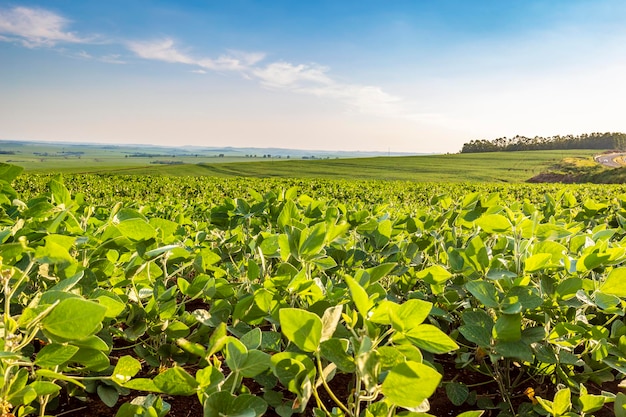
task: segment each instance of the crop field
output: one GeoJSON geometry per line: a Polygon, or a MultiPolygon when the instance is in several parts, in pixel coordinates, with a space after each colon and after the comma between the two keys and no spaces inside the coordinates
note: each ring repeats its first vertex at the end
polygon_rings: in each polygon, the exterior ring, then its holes
{"type": "Polygon", "coordinates": [[[196,156],[189,153],[166,155],[156,154],[152,156],[130,156],[164,151],[138,148],[98,148],[73,146],[44,148],[17,147],[13,148],[4,147],[17,154],[0,155],[0,162],[22,166],[27,173],[42,174],[54,173],[75,174],[93,174],[187,176],[278,178],[292,178],[382,180],[425,182],[453,182],[476,181],[503,182],[522,182],[545,171],[549,167],[567,158],[582,158],[594,165],[592,157],[598,150],[500,152],[461,154],[358,158],[328,158],[309,160],[298,158],[246,158],[241,155],[228,155],[221,157],[201,153],[196,156]]]}
{"type": "MultiPolygon", "coordinates": [[[[0,338],[0,414],[4,416],[270,416],[463,416],[625,416],[626,326],[626,186],[382,181],[291,178],[244,178],[78,175],[32,175],[4,163],[0,168],[0,269],[2,286],[0,338]]],[[[467,155],[468,166],[480,158],[467,155]]]]}

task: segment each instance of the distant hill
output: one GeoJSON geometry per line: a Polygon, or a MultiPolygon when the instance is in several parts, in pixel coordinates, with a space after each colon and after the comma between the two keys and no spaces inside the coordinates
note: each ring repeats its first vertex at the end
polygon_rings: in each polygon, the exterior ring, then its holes
{"type": "Polygon", "coordinates": [[[123,155],[134,156],[160,157],[183,156],[193,157],[197,156],[206,157],[220,156],[251,158],[300,158],[313,159],[336,158],[351,158],[385,156],[403,156],[416,155],[415,153],[387,152],[343,151],[293,149],[265,147],[215,147],[193,146],[168,146],[133,144],[129,145],[111,144],[95,144],[68,142],[53,142],[10,140],[0,140],[0,150],[5,154],[18,154],[25,151],[34,151],[34,148],[39,148],[40,153],[46,153],[50,156],[57,156],[67,154],[97,154],[102,151],[110,154],[112,151],[123,155]]]}

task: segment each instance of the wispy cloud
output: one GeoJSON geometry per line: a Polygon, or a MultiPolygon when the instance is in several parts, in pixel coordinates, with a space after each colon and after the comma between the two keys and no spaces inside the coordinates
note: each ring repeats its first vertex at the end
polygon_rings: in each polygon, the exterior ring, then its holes
{"type": "Polygon", "coordinates": [[[258,68],[253,71],[254,76],[259,79],[262,85],[271,88],[285,89],[294,92],[308,94],[320,97],[335,99],[342,102],[358,112],[386,116],[402,116],[401,99],[385,92],[380,87],[338,82],[329,75],[330,68],[314,64],[301,64],[297,65],[286,62],[274,62],[262,68],[258,68]]]}
{"type": "Polygon", "coordinates": [[[170,63],[195,64],[195,60],[185,53],[180,51],[176,48],[172,39],[168,38],[154,41],[135,41],[127,43],[128,48],[138,56],[145,59],[162,61],[170,63]]]}
{"type": "Polygon", "coordinates": [[[104,55],[97,59],[99,60],[99,61],[112,64],[124,64],[127,62],[123,60],[122,60],[120,54],[107,54],[109,55],[104,55]]]}
{"type": "Polygon", "coordinates": [[[141,58],[173,63],[192,65],[198,67],[191,72],[203,74],[209,71],[234,71],[249,79],[257,80],[263,87],[290,91],[294,93],[307,94],[339,101],[358,112],[383,116],[409,118],[404,115],[400,98],[384,92],[381,87],[338,82],[330,74],[330,68],[316,64],[295,64],[283,61],[271,62],[265,65],[260,64],[265,60],[266,54],[258,52],[229,51],[228,55],[222,55],[216,58],[195,58],[177,47],[171,38],[152,41],[128,42],[128,48],[141,58]]]}
{"type": "Polygon", "coordinates": [[[171,38],[164,38],[164,39],[145,41],[132,41],[127,43],[127,48],[141,58],[166,62],[182,64],[193,65],[205,70],[218,71],[236,71],[243,72],[250,71],[253,65],[264,59],[265,54],[256,52],[229,51],[227,55],[222,55],[216,58],[210,58],[204,57],[198,58],[179,48],[171,38]]]}
{"type": "MultiPolygon", "coordinates": [[[[380,87],[340,82],[330,75],[330,68],[315,63],[305,64],[298,64],[282,61],[265,63],[266,53],[228,50],[223,54],[216,57],[196,57],[188,48],[181,48],[171,37],[161,39],[138,41],[123,41],[119,42],[136,56],[144,59],[193,66],[192,73],[205,74],[209,72],[234,72],[247,79],[255,80],[265,88],[282,90],[336,100],[358,112],[384,116],[410,118],[404,115],[402,99],[385,92],[380,87]]],[[[0,10],[0,41],[17,42],[28,48],[43,47],[53,47],[59,44],[84,44],[95,43],[95,38],[84,37],[68,30],[70,20],[51,11],[39,8],[15,7],[11,9],[0,10]]],[[[114,64],[124,64],[120,54],[111,54],[102,56],[83,50],[72,52],[62,48],[64,54],[76,58],[99,61],[114,64]]]]}
{"type": "Polygon", "coordinates": [[[0,10],[0,33],[4,35],[0,39],[3,41],[16,41],[29,48],[42,47],[50,47],[60,43],[86,43],[91,40],[81,37],[73,32],[67,31],[67,27],[70,22],[66,18],[45,9],[22,7],[15,7],[7,10],[0,10]]]}

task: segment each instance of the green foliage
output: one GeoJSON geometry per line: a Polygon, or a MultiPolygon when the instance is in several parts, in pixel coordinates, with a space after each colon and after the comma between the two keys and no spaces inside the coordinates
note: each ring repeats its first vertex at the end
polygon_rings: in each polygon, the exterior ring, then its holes
{"type": "Polygon", "coordinates": [[[52,398],[67,392],[77,395],[96,393],[109,406],[134,389],[142,394],[119,408],[118,415],[164,416],[170,409],[160,396],[181,395],[197,397],[206,415],[261,415],[269,408],[282,415],[311,411],[317,415],[416,415],[429,412],[428,398],[442,385],[452,404],[481,408],[496,407],[509,414],[587,415],[613,401],[616,415],[624,415],[622,394],[588,392],[585,387],[622,377],[626,369],[625,271],[626,255],[626,199],[623,188],[506,186],[480,185],[424,187],[394,182],[381,191],[380,183],[355,182],[215,181],[151,179],[152,184],[100,177],[81,177],[75,182],[93,195],[82,195],[58,177],[48,179],[49,189],[35,193],[42,178],[27,177],[18,188],[15,170],[6,169],[6,176],[19,191],[2,188],[0,242],[2,293],[0,340],[0,402],[16,415],[47,414],[52,398]],[[455,367],[491,378],[498,395],[491,404],[447,370],[455,367]],[[547,385],[556,395],[549,400],[537,395],[515,410],[516,397],[531,384],[547,385]],[[333,389],[338,374],[350,380],[346,398],[338,398],[333,389]],[[114,348],[132,346],[132,353],[118,357],[114,348]]]}

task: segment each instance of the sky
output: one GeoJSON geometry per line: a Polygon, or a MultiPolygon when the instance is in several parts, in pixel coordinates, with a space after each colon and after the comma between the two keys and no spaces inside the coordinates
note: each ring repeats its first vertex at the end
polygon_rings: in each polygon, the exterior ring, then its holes
{"type": "Polygon", "coordinates": [[[100,143],[290,148],[295,149],[431,153],[458,152],[466,141],[520,135],[535,137],[626,130],[623,102],[626,95],[626,3],[621,0],[329,0],[285,1],[239,0],[134,1],[110,0],[0,1],[0,139],[100,143]]]}

